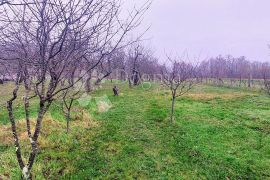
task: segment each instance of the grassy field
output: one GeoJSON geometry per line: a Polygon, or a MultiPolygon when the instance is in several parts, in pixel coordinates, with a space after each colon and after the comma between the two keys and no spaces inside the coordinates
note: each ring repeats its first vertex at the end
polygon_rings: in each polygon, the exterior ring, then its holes
{"type": "MultiPolygon", "coordinates": [[[[112,96],[111,88],[114,84],[105,84],[102,89],[92,94],[91,102],[83,107],[76,106],[76,119],[71,124],[72,128],[70,134],[65,134],[65,123],[64,118],[58,106],[54,104],[46,116],[43,124],[43,128],[39,144],[40,150],[33,171],[35,179],[167,179],[270,179],[270,98],[259,92],[229,88],[198,85],[188,94],[177,100],[175,121],[172,125],[169,120],[170,104],[170,93],[161,89],[157,86],[153,86],[149,89],[137,87],[130,90],[125,84],[120,86],[121,93],[119,97],[112,96]],[[98,102],[102,99],[109,99],[108,111],[104,110],[104,104],[98,102]]],[[[6,112],[2,107],[0,111],[0,178],[20,179],[20,173],[15,157],[15,149],[12,145],[12,140],[6,112]]],[[[21,144],[28,144],[26,135],[23,131],[25,125],[23,121],[19,121],[21,144]]],[[[0,86],[0,90],[3,102],[10,90],[8,86],[0,86]]],[[[16,118],[23,119],[23,108],[17,103],[16,118]]],[[[35,107],[32,107],[32,118],[36,115],[35,107]]]]}

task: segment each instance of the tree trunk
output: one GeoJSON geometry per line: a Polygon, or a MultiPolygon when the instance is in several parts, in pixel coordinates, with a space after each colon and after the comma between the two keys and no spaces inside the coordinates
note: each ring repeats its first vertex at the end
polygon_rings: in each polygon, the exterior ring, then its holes
{"type": "Polygon", "coordinates": [[[91,73],[93,72],[89,71],[85,86],[86,92],[89,93],[90,93],[92,89],[91,88],[91,81],[92,77],[91,73]]]}
{"type": "Polygon", "coordinates": [[[251,88],[252,80],[252,75],[250,73],[248,80],[248,87],[251,88]]]}
{"type": "Polygon", "coordinates": [[[111,73],[110,78],[111,83],[113,83],[113,75],[111,73]]]}
{"type": "Polygon", "coordinates": [[[30,138],[32,150],[29,157],[27,168],[29,172],[30,172],[34,163],[37,153],[38,148],[37,147],[37,142],[40,132],[43,118],[47,108],[49,108],[49,105],[45,106],[45,102],[43,101],[40,102],[40,107],[38,115],[37,122],[34,133],[33,138],[30,138]]]}
{"type": "Polygon", "coordinates": [[[239,79],[240,83],[239,81],[239,86],[240,88],[242,83],[242,79],[241,75],[239,79]]]}
{"type": "Polygon", "coordinates": [[[21,171],[24,167],[24,163],[22,159],[21,150],[20,148],[19,139],[17,134],[17,130],[14,118],[13,111],[13,105],[12,101],[9,101],[8,104],[7,108],[8,110],[9,118],[11,123],[11,127],[13,135],[14,143],[16,150],[16,154],[17,160],[21,169],[21,171]]]}
{"type": "MultiPolygon", "coordinates": [[[[16,82],[16,87],[13,91],[13,96],[7,103],[7,107],[9,119],[11,124],[11,128],[13,135],[14,143],[16,150],[16,155],[19,166],[22,171],[23,172],[24,172],[25,168],[25,165],[22,158],[21,150],[18,136],[17,131],[17,129],[14,116],[13,107],[13,101],[17,99],[17,93],[19,89],[19,84],[20,83],[16,82]]],[[[26,179],[28,176],[28,171],[25,173],[23,173],[23,178],[25,177],[26,179]]]]}
{"type": "Polygon", "coordinates": [[[25,180],[32,180],[32,175],[29,170],[28,166],[25,166],[22,171],[22,179],[25,180]]]}
{"type": "Polygon", "coordinates": [[[130,77],[128,79],[129,84],[129,88],[132,88],[132,81],[130,77]]]}
{"type": "Polygon", "coordinates": [[[66,116],[67,126],[66,125],[66,129],[67,135],[70,131],[70,120],[71,120],[70,116],[70,112],[68,112],[66,116]]]}
{"type": "Polygon", "coordinates": [[[172,100],[171,113],[171,123],[173,123],[174,115],[175,101],[176,96],[175,98],[175,91],[173,94],[172,100]]]}
{"type": "Polygon", "coordinates": [[[119,78],[123,81],[126,81],[126,77],[124,72],[121,72],[121,78],[119,78]]]}

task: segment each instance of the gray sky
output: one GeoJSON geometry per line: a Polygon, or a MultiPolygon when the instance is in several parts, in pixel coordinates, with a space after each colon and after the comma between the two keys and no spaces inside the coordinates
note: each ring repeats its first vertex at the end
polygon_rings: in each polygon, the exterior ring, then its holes
{"type": "MultiPolygon", "coordinates": [[[[199,56],[203,59],[209,57],[216,56],[220,54],[225,55],[230,54],[234,56],[246,56],[249,60],[256,61],[270,61],[270,50],[266,44],[270,44],[270,0],[153,0],[152,6],[146,15],[142,27],[152,26],[145,37],[151,38],[150,44],[155,49],[157,57],[164,58],[164,51],[171,54],[180,54],[187,51],[190,56],[199,56]]],[[[125,0],[124,3],[131,7],[135,4],[140,4],[145,0],[125,0]]]]}

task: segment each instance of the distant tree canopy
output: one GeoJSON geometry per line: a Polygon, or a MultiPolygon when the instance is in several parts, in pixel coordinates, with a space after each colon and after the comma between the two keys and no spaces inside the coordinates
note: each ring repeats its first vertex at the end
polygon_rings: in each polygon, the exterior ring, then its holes
{"type": "Polygon", "coordinates": [[[223,56],[219,56],[215,58],[211,58],[208,60],[201,62],[199,68],[201,76],[207,78],[226,78],[245,79],[263,79],[265,75],[269,78],[270,76],[270,64],[265,62],[252,62],[248,60],[244,56],[236,58],[229,55],[224,57],[223,56]]]}

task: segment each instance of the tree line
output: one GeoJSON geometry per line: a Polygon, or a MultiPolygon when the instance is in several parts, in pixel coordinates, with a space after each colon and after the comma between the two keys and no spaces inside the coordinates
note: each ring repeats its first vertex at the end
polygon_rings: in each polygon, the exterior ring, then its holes
{"type": "Polygon", "coordinates": [[[215,58],[210,58],[209,60],[203,61],[201,62],[199,66],[200,72],[199,72],[201,77],[204,78],[211,78],[217,80],[214,82],[223,84],[223,79],[228,79],[230,82],[230,86],[234,85],[250,87],[253,85],[255,80],[265,80],[270,78],[270,64],[267,62],[254,62],[250,61],[244,56],[238,57],[236,58],[230,55],[226,56],[219,56],[215,58]]]}

